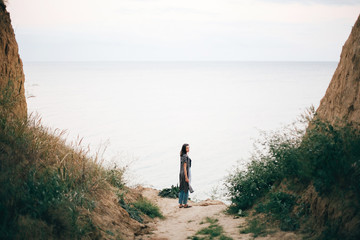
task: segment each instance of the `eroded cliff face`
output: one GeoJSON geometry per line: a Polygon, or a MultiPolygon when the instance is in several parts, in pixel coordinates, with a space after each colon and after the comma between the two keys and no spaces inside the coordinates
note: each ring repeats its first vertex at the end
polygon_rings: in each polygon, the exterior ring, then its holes
{"type": "MultiPolygon", "coordinates": [[[[360,128],[360,14],[346,42],[343,46],[339,63],[319,107],[316,112],[316,116],[323,120],[327,120],[332,124],[338,124],[341,126],[348,123],[356,128],[360,128]]],[[[336,231],[339,235],[346,236],[341,239],[359,239],[360,233],[360,225],[359,202],[358,197],[354,191],[348,189],[338,192],[335,191],[328,195],[320,196],[311,183],[302,194],[302,198],[304,202],[309,203],[310,210],[312,215],[311,223],[315,229],[324,229],[327,225],[332,230],[336,231]]],[[[353,169],[351,173],[355,178],[359,168],[353,164],[353,169]]]]}
{"type": "Polygon", "coordinates": [[[360,124],[360,14],[353,28],[350,35],[343,47],[339,63],[330,83],[325,95],[321,101],[318,109],[317,110],[317,115],[322,119],[330,121],[333,125],[338,120],[343,120],[348,123],[356,124],[360,124]]]}
{"type": "Polygon", "coordinates": [[[0,0],[0,60],[1,58],[0,67],[0,108],[7,108],[9,114],[22,118],[26,118],[27,114],[27,106],[25,96],[24,84],[25,78],[23,71],[23,65],[18,52],[18,46],[15,37],[14,31],[11,24],[10,16],[6,9],[4,2],[0,0]]]}

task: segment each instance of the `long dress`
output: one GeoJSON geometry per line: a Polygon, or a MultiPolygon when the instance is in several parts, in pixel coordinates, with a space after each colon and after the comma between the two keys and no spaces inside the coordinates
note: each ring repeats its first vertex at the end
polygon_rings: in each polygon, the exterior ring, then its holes
{"type": "Polygon", "coordinates": [[[191,168],[191,159],[187,156],[189,155],[185,154],[180,157],[180,174],[179,172],[180,192],[182,189],[185,193],[186,192],[189,190],[189,183],[185,181],[184,163],[188,163],[186,165],[186,170],[188,175],[188,179],[190,177],[190,173],[189,169],[191,168]]]}

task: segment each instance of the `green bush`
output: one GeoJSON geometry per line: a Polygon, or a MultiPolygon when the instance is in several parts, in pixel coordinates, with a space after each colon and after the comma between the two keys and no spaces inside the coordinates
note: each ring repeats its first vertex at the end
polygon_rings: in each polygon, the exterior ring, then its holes
{"type": "Polygon", "coordinates": [[[282,192],[273,192],[269,194],[269,200],[263,203],[259,203],[256,207],[256,212],[261,213],[259,212],[265,213],[269,216],[275,220],[280,220],[280,227],[282,231],[296,230],[299,226],[297,217],[293,216],[292,211],[296,203],[296,196],[282,192]]]}
{"type": "Polygon", "coordinates": [[[254,203],[258,199],[268,192],[269,190],[278,179],[280,179],[279,172],[276,171],[276,166],[275,162],[271,160],[267,162],[263,161],[259,161],[253,160],[248,167],[247,171],[239,171],[229,177],[227,181],[227,185],[231,198],[232,204],[229,209],[230,212],[235,214],[239,212],[239,210],[244,210],[250,208],[254,203]]]}
{"type": "MultiPolygon", "coordinates": [[[[280,181],[288,176],[294,176],[298,175],[299,168],[299,164],[297,160],[301,157],[298,149],[301,144],[301,140],[304,134],[305,130],[299,130],[298,126],[299,124],[294,123],[292,128],[287,128],[278,132],[274,132],[270,135],[264,135],[264,140],[257,145],[259,146],[252,155],[250,161],[245,168],[238,167],[235,171],[228,176],[225,184],[228,190],[228,195],[232,203],[228,211],[235,214],[240,210],[246,210],[253,206],[255,202],[269,192],[269,190],[277,185],[280,181]]],[[[301,124],[306,125],[306,123],[301,124]]]]}
{"type": "Polygon", "coordinates": [[[238,169],[228,176],[226,183],[228,189],[228,193],[232,204],[229,209],[230,212],[237,213],[240,209],[244,210],[253,206],[255,202],[264,196],[273,188],[284,179],[297,179],[305,185],[313,181],[316,190],[321,194],[327,194],[330,190],[343,189],[341,190],[350,189],[360,195],[360,132],[351,126],[344,124],[332,125],[317,118],[313,118],[314,111],[312,109],[304,120],[293,124],[291,128],[289,127],[265,137],[264,141],[260,145],[262,149],[258,150],[254,153],[250,162],[245,169],[238,169]]]}
{"type": "Polygon", "coordinates": [[[132,204],[135,208],[139,210],[143,213],[147,215],[152,218],[158,217],[160,218],[164,218],[160,211],[159,207],[155,205],[151,202],[148,200],[144,198],[142,198],[137,201],[132,203],[132,204]]]}
{"type": "MultiPolygon", "coordinates": [[[[297,230],[299,226],[311,213],[309,203],[303,202],[294,210],[296,199],[293,195],[280,192],[275,192],[281,182],[289,189],[296,192],[312,184],[319,195],[325,197],[334,195],[343,199],[350,193],[353,197],[352,211],[359,212],[360,192],[360,127],[341,122],[333,124],[318,119],[313,110],[303,120],[279,131],[266,135],[259,145],[245,169],[239,168],[228,176],[226,183],[230,199],[232,203],[228,211],[235,214],[256,205],[256,211],[266,213],[269,219],[278,220],[281,230],[297,230]],[[287,186],[290,182],[294,186],[287,186]]],[[[359,233],[345,233],[344,221],[340,223],[335,219],[325,219],[326,223],[320,239],[338,239],[341,234],[341,239],[359,239],[359,233]]],[[[254,232],[261,231],[254,225],[249,224],[249,229],[254,232]]],[[[315,229],[309,229],[310,233],[315,229]]]]}
{"type": "Polygon", "coordinates": [[[131,218],[141,223],[143,222],[143,218],[140,216],[141,214],[140,210],[136,208],[130,204],[126,203],[124,200],[122,195],[118,195],[119,200],[118,201],[121,207],[126,210],[131,218]]]}
{"type": "Polygon", "coordinates": [[[360,170],[360,131],[349,125],[342,126],[334,125],[318,120],[312,121],[312,126],[303,139],[302,144],[299,150],[303,156],[298,160],[301,165],[299,169],[299,173],[302,179],[313,181],[316,189],[320,194],[324,194],[328,193],[332,190],[341,189],[350,189],[360,195],[360,180],[359,176],[360,170]]]}
{"type": "Polygon", "coordinates": [[[168,198],[178,198],[179,194],[179,187],[177,184],[176,186],[172,185],[171,188],[165,188],[160,191],[158,195],[165,198],[165,197],[168,198]]]}
{"type": "Polygon", "coordinates": [[[121,207],[125,209],[128,213],[130,217],[137,221],[141,223],[144,221],[141,215],[144,214],[152,218],[158,217],[162,219],[164,218],[164,217],[160,211],[160,208],[145,198],[141,198],[134,202],[127,203],[125,202],[123,194],[118,193],[117,195],[119,200],[118,201],[121,207]]]}

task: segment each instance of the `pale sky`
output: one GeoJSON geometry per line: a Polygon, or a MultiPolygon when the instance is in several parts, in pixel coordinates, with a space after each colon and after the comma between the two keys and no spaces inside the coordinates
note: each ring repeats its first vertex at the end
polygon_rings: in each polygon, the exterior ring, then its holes
{"type": "Polygon", "coordinates": [[[101,0],[9,0],[7,4],[23,61],[237,61],[338,61],[342,47],[348,36],[360,12],[360,0],[223,0],[101,0]]]}

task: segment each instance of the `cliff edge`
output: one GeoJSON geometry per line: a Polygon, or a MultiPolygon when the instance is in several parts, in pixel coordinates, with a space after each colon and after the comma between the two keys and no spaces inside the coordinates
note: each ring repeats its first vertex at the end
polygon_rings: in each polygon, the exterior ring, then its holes
{"type": "Polygon", "coordinates": [[[0,57],[1,61],[0,68],[0,107],[10,109],[11,113],[18,117],[23,118],[27,118],[27,106],[25,96],[24,84],[25,78],[23,70],[23,64],[18,52],[18,46],[15,37],[14,31],[11,24],[10,14],[7,11],[3,0],[0,0],[0,57]]]}
{"type": "Polygon", "coordinates": [[[352,124],[360,124],[360,14],[353,27],[349,37],[343,46],[339,63],[330,83],[324,97],[323,97],[317,110],[317,116],[324,120],[328,120],[332,124],[338,121],[346,122],[352,124]]]}

